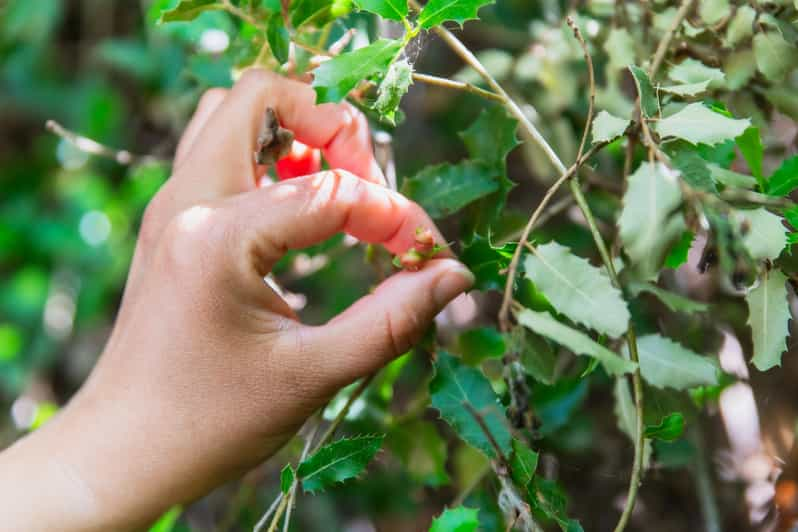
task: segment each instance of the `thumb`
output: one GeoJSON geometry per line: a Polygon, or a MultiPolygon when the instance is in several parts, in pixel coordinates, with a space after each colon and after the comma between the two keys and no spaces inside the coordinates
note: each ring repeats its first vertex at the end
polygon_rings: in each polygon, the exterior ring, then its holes
{"type": "Polygon", "coordinates": [[[316,356],[315,364],[333,381],[349,382],[375,371],[396,357],[402,354],[419,340],[434,318],[448,303],[473,285],[474,277],[464,265],[452,259],[437,259],[430,261],[422,270],[415,272],[403,271],[387,279],[372,293],[362,298],[341,314],[323,326],[313,327],[303,335],[308,349],[316,356]]]}

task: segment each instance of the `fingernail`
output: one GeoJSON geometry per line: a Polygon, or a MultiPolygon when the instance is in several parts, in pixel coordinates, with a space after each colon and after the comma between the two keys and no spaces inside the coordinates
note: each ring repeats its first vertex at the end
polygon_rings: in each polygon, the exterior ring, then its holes
{"type": "Polygon", "coordinates": [[[472,286],[475,280],[474,275],[463,265],[458,263],[442,275],[441,275],[433,289],[433,298],[438,306],[443,307],[457,296],[472,286]]]}

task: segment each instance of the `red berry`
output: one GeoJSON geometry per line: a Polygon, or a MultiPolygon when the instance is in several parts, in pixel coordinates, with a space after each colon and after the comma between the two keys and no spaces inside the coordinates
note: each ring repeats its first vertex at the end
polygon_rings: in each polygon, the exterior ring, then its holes
{"type": "Polygon", "coordinates": [[[402,266],[405,270],[414,271],[418,271],[426,260],[415,248],[411,248],[402,255],[399,260],[402,266]]]}
{"type": "Polygon", "coordinates": [[[320,151],[310,147],[298,141],[294,141],[290,153],[281,159],[276,164],[276,172],[279,180],[283,180],[315,173],[321,170],[321,164],[320,151]]]}
{"type": "Polygon", "coordinates": [[[433,248],[435,244],[435,239],[431,229],[420,227],[416,229],[415,237],[416,249],[421,253],[429,253],[433,248]]]}

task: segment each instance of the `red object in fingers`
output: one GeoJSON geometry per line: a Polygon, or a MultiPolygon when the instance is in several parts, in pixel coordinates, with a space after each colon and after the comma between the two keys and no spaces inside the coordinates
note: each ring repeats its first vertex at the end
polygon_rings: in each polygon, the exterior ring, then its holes
{"type": "Polygon", "coordinates": [[[290,153],[281,159],[276,164],[276,172],[279,180],[283,180],[311,174],[315,173],[321,170],[321,156],[319,150],[310,147],[298,141],[294,141],[290,153]]]}

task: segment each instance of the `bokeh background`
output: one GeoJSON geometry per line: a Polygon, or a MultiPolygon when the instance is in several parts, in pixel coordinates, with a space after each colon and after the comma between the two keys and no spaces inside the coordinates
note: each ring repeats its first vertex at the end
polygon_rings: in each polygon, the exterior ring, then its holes
{"type": "MultiPolygon", "coordinates": [[[[225,12],[209,12],[190,23],[156,25],[160,11],[176,2],[165,0],[0,0],[0,448],[44,423],[81,385],[101,352],[114,321],[144,206],[170,174],[169,159],[203,89],[231,84],[237,68],[252,60],[253,48],[239,36],[238,22],[225,12]],[[87,154],[43,127],[51,119],[87,137],[134,154],[131,165],[87,154]]],[[[400,359],[379,376],[351,411],[347,432],[388,432],[387,448],[366,477],[316,497],[301,497],[292,530],[425,530],[432,516],[463,492],[469,505],[480,507],[485,530],[500,530],[494,489],[467,490],[488,466],[482,456],[458,442],[417,393],[418,383],[430,378],[425,353],[413,353],[400,359]]],[[[798,390],[798,366],[789,352],[782,371],[751,375],[759,416],[753,439],[766,443],[752,473],[729,461],[727,428],[716,407],[705,411],[688,439],[660,447],[657,462],[646,478],[633,529],[659,531],[700,530],[703,498],[712,496],[721,510],[722,530],[750,530],[747,491],[761,478],[768,479],[760,511],[768,514],[778,468],[784,478],[798,477],[791,456],[798,390]]],[[[485,23],[467,25],[463,38],[510,89],[535,104],[543,130],[565,160],[573,160],[586,107],[582,53],[552,22],[561,19],[571,3],[555,1],[502,0],[480,12],[485,23]]],[[[542,467],[559,477],[570,493],[573,512],[588,530],[607,530],[613,525],[625,491],[632,445],[621,433],[598,429],[615,425],[609,382],[565,380],[552,387],[539,387],[533,397],[549,431],[541,446],[561,458],[545,457],[542,467]]],[[[340,237],[310,251],[293,254],[278,267],[277,277],[305,319],[317,323],[331,317],[368,290],[380,273],[365,261],[364,249],[340,237]]],[[[482,102],[471,96],[416,84],[403,103],[407,117],[396,130],[375,122],[374,129],[390,134],[399,178],[434,162],[456,159],[465,153],[458,134],[476,117],[482,102]]],[[[275,496],[280,466],[297,451],[295,443],[266,465],[187,508],[175,509],[157,530],[249,530],[275,496]]],[[[554,175],[536,149],[523,146],[510,155],[509,175],[518,184],[500,232],[512,234],[554,175]]],[[[474,76],[433,36],[412,44],[418,71],[470,80],[474,76]]],[[[576,250],[590,253],[591,235],[568,209],[543,232],[576,250]]],[[[622,185],[618,181],[598,186],[588,195],[601,221],[610,225],[622,185]]],[[[773,126],[780,156],[796,152],[793,119],[781,114],[759,119],[773,126]]],[[[727,349],[749,348],[743,306],[731,302],[719,311],[741,334],[727,349]]],[[[632,93],[620,86],[599,94],[603,107],[624,114],[632,93]]],[[[462,309],[471,323],[489,322],[497,301],[489,295],[477,295],[480,310],[462,309]]],[[[387,32],[367,16],[352,14],[353,23],[366,33],[387,32]]],[[[455,335],[463,324],[453,317],[441,321],[442,334],[455,335]]],[[[619,165],[621,147],[611,147],[603,157],[610,167],[619,165]]],[[[457,221],[443,222],[446,236],[457,239],[457,221]]],[[[593,9],[612,12],[612,2],[593,2],[593,9]]],[[[346,395],[328,407],[328,418],[340,407],[346,395]]],[[[714,290],[698,287],[705,298],[721,297],[714,290]]],[[[590,36],[605,30],[594,20],[590,36]]],[[[696,324],[670,324],[688,329],[696,324]]]]}

